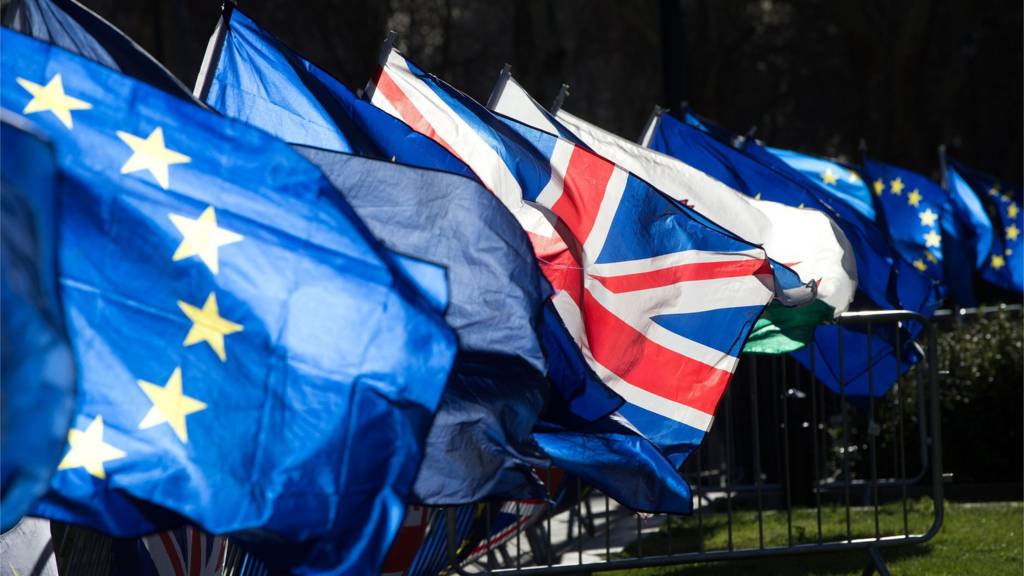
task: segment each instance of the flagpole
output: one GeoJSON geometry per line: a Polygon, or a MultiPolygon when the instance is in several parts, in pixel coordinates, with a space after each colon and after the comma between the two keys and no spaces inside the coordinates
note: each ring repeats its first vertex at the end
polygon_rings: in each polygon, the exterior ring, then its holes
{"type": "Polygon", "coordinates": [[[948,192],[949,186],[947,175],[946,145],[941,143],[938,147],[938,152],[940,168],[940,183],[942,188],[948,192]]]}
{"type": "Polygon", "coordinates": [[[235,4],[233,0],[226,0],[221,7],[221,14],[214,32],[209,41],[193,92],[194,97],[204,103],[212,84],[214,71],[216,67],[216,63],[219,62],[230,20],[235,4]]]}
{"type": "Polygon", "coordinates": [[[653,108],[651,113],[637,141],[638,144],[644,147],[648,146],[655,130],[657,123],[660,119],[661,114],[667,110],[656,105],[653,108]]]}
{"type": "Polygon", "coordinates": [[[552,115],[557,115],[563,104],[565,99],[569,94],[569,85],[563,82],[549,110],[552,115]]]}
{"type": "Polygon", "coordinates": [[[486,105],[486,109],[493,111],[498,101],[503,93],[508,81],[511,76],[511,66],[509,63],[505,63],[499,73],[499,76],[488,98],[486,105]]]}
{"type": "Polygon", "coordinates": [[[397,37],[397,33],[393,30],[388,30],[378,55],[378,64],[380,68],[377,73],[371,76],[362,92],[360,97],[367,101],[371,100],[376,88],[376,82],[378,78],[378,74],[382,74],[397,37]]]}
{"type": "Polygon", "coordinates": [[[742,149],[746,142],[754,138],[756,134],[758,128],[756,125],[752,125],[744,135],[738,135],[733,139],[732,144],[733,147],[738,150],[742,150],[742,149]]]}

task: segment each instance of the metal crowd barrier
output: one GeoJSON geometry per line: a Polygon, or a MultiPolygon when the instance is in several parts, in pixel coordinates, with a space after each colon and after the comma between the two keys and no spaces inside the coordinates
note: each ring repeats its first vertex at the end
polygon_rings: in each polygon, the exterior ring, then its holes
{"type": "MultiPolygon", "coordinates": [[[[840,373],[838,393],[827,390],[790,356],[744,356],[718,411],[714,426],[700,449],[691,455],[683,471],[693,489],[694,509],[692,516],[636,515],[576,481],[576,500],[535,522],[524,521],[514,533],[483,539],[476,554],[467,555],[448,521],[448,573],[525,574],[578,574],[621,569],[853,551],[864,552],[865,573],[889,574],[881,551],[926,542],[937,534],[943,523],[943,480],[939,415],[936,323],[910,311],[847,312],[837,320],[840,352],[843,331],[858,330],[871,340],[882,325],[919,325],[918,348],[922,360],[884,396],[873,397],[874,383],[868,378],[869,396],[849,399],[840,373]]],[[[940,311],[935,322],[995,311],[940,311]]],[[[487,504],[483,515],[488,525],[499,504],[487,504]]],[[[901,330],[896,330],[896,361],[898,366],[901,330]]]]}

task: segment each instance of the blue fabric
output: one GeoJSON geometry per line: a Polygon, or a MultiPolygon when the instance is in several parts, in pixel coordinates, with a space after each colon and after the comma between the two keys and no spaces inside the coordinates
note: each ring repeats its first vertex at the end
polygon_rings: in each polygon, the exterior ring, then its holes
{"type": "Polygon", "coordinates": [[[143,534],[173,519],[153,517],[151,506],[175,512],[212,533],[233,533],[271,552],[290,551],[273,559],[299,573],[376,574],[404,515],[405,503],[421,459],[423,443],[455,355],[455,338],[430,300],[423,296],[318,170],[287,146],[264,132],[207,111],[74,54],[3,29],[2,104],[7,109],[25,110],[56,146],[61,182],[59,280],[71,344],[78,363],[78,397],[68,452],[35,514],[123,536],[143,534]],[[77,101],[72,127],[53,111],[33,109],[30,87],[50,84],[60,73],[65,94],[77,101]],[[202,305],[206,320],[194,320],[202,305]],[[147,503],[139,509],[127,497],[147,503]]]}
{"type": "Polygon", "coordinates": [[[976,234],[975,248],[981,276],[986,281],[1003,289],[1020,293],[1024,291],[1024,236],[1020,235],[1024,227],[1024,214],[1021,210],[1024,205],[1024,194],[1020,185],[1014,185],[976,171],[954,160],[950,160],[947,169],[954,205],[958,205],[960,219],[975,223],[967,228],[976,234]],[[984,223],[986,216],[991,226],[990,235],[986,234],[984,223]]]}
{"type": "Polygon", "coordinates": [[[870,221],[875,221],[876,213],[872,196],[868,186],[856,171],[837,162],[785,149],[768,147],[767,150],[778,157],[829,193],[843,200],[870,221]]]}
{"type": "Polygon", "coordinates": [[[21,118],[4,112],[0,135],[3,145],[0,167],[2,214],[0,261],[0,350],[2,354],[0,381],[0,451],[4,455],[0,460],[0,530],[5,531],[14,526],[44,492],[62,456],[74,407],[74,368],[57,289],[56,260],[58,171],[52,146],[21,118]]]}
{"type": "Polygon", "coordinates": [[[692,512],[692,498],[689,487],[676,470],[676,466],[625,418],[619,414],[613,414],[589,425],[568,429],[541,423],[535,434],[538,442],[557,467],[581,478],[589,484],[598,487],[617,502],[626,503],[633,509],[639,511],[687,514],[692,512]]]}
{"type": "Polygon", "coordinates": [[[475,179],[471,170],[453,155],[429,138],[416,132],[402,122],[357,97],[345,86],[315,65],[299,56],[230,3],[226,3],[220,26],[224,35],[217,61],[210,63],[212,77],[205,101],[220,112],[259,127],[290,143],[366,156],[455,173],[475,179]]]}
{"type": "Polygon", "coordinates": [[[4,8],[4,26],[42,41],[50,43],[143,81],[178,97],[198,103],[186,86],[136,43],[114,26],[75,0],[14,0],[4,8]]]}
{"type": "MultiPolygon", "coordinates": [[[[461,504],[491,497],[520,498],[538,497],[542,488],[530,473],[531,466],[546,466],[546,458],[539,454],[530,434],[548,394],[544,348],[536,330],[550,289],[535,263],[527,237],[513,217],[496,198],[472,180],[445,173],[395,165],[319,149],[297,147],[302,154],[319,166],[371,229],[391,249],[446,266],[452,291],[445,319],[460,337],[460,351],[428,439],[424,460],[413,493],[420,502],[433,505],[461,504]]],[[[604,413],[614,410],[622,401],[612,394],[604,413]]]]}
{"type": "MultiPolygon", "coordinates": [[[[712,129],[707,121],[684,122],[664,114],[658,120],[650,147],[686,162],[747,195],[794,206],[802,206],[823,211],[838,225],[853,246],[858,269],[858,292],[851,309],[908,309],[930,316],[937,305],[936,283],[922,274],[890,248],[881,229],[865,215],[866,209],[862,193],[838,193],[819,179],[812,179],[789,165],[767,149],[747,139],[739,139],[717,126],[712,129]]],[[[915,324],[897,335],[877,328],[870,338],[860,329],[844,328],[841,354],[836,326],[823,325],[816,328],[814,344],[791,354],[806,367],[813,367],[816,378],[836,393],[843,387],[850,396],[866,395],[872,389],[876,395],[883,395],[917,359],[912,340],[918,328],[915,324]]]]}
{"type": "MultiPolygon", "coordinates": [[[[945,176],[951,204],[956,221],[963,232],[959,240],[974,258],[974,267],[980,271],[988,261],[993,245],[994,227],[981,198],[958,170],[958,165],[954,162],[948,162],[945,176]]],[[[982,190],[982,194],[988,191],[982,190]]]]}

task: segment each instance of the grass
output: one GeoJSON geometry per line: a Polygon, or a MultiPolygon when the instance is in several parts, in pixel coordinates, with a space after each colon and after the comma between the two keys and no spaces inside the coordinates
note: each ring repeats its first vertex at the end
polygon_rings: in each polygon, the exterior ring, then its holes
{"type": "MultiPolygon", "coordinates": [[[[927,544],[882,549],[882,555],[894,575],[1024,575],[1024,505],[1020,502],[988,504],[961,504],[946,502],[944,523],[940,533],[927,544]]],[[[623,576],[730,576],[747,574],[817,576],[860,575],[867,563],[866,551],[812,554],[724,563],[711,563],[628,570],[609,573],[623,576]]],[[[622,556],[648,555],[697,551],[701,532],[695,515],[682,521],[674,520],[670,531],[665,527],[628,548],[622,556]]],[[[758,548],[760,538],[757,515],[744,510],[733,515],[732,539],[734,548],[758,548]]],[[[704,542],[707,550],[727,549],[729,540],[727,516],[723,513],[705,514],[703,521],[704,542]]],[[[794,543],[817,543],[817,509],[794,509],[792,517],[792,537],[794,543]]],[[[790,540],[785,512],[765,512],[762,521],[765,547],[784,546],[790,540]]],[[[825,540],[844,539],[846,534],[846,515],[843,508],[822,508],[822,534],[825,540]]],[[[878,532],[881,536],[904,534],[904,514],[901,504],[880,507],[878,532]]],[[[930,499],[908,503],[907,524],[911,533],[921,533],[931,525],[933,509],[930,499]]],[[[856,508],[851,512],[850,525],[853,538],[872,537],[876,534],[873,508],[856,508]]]]}

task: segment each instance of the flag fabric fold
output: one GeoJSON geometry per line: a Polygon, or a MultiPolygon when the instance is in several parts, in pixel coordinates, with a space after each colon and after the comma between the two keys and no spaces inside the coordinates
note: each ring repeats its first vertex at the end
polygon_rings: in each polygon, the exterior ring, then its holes
{"type": "Polygon", "coordinates": [[[210,112],[81,57],[8,30],[2,30],[2,106],[28,115],[55,144],[61,176],[58,253],[60,290],[72,348],[79,364],[78,400],[67,447],[47,494],[32,513],[122,536],[137,536],[186,519],[207,531],[258,543],[257,553],[289,551],[272,559],[298,573],[376,574],[401,520],[422,452],[422,445],[455,355],[455,339],[436,309],[312,164],[268,134],[210,112]]]}
{"type": "MultiPolygon", "coordinates": [[[[965,206],[960,210],[961,217],[976,224],[966,227],[976,235],[973,244],[982,279],[1002,289],[1018,293],[1024,292],[1024,249],[1021,232],[1024,227],[1024,213],[1020,210],[1024,202],[1024,194],[1020,185],[1014,185],[976,171],[954,160],[948,160],[947,165],[947,177],[954,202],[962,202],[965,206]],[[984,224],[986,218],[991,223],[987,233],[984,224]]],[[[973,242],[968,235],[967,243],[973,242]]]]}
{"type": "Polygon", "coordinates": [[[4,144],[0,161],[0,199],[3,225],[0,229],[0,319],[2,361],[0,419],[0,464],[2,524],[0,530],[6,531],[15,525],[45,491],[62,455],[75,402],[75,369],[69,345],[57,282],[57,253],[59,197],[59,172],[52,144],[24,119],[4,110],[0,119],[0,139],[4,144]]]}
{"type": "Polygon", "coordinates": [[[374,234],[393,250],[446,266],[452,293],[445,319],[459,337],[460,349],[426,445],[425,455],[413,493],[420,502],[436,505],[462,504],[492,497],[520,498],[537,497],[541,489],[530,468],[548,464],[529,436],[549,394],[544,349],[535,332],[550,289],[533,260],[529,242],[507,210],[475,181],[449,174],[371,160],[324,150],[301,147],[297,150],[320,167],[374,234]]]}
{"type": "Polygon", "coordinates": [[[75,0],[12,0],[4,9],[3,26],[45,42],[52,44],[152,85],[178,97],[200,105],[181,81],[125,34],[104,19],[75,0]]]}

